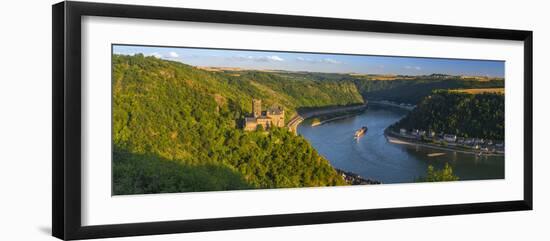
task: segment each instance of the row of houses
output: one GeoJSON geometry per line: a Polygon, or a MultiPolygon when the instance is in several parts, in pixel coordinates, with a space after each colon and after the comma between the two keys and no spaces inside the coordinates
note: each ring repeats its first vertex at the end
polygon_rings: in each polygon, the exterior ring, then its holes
{"type": "Polygon", "coordinates": [[[477,150],[497,152],[504,151],[504,142],[497,142],[492,140],[480,138],[468,138],[455,135],[456,134],[437,133],[434,131],[427,131],[419,129],[414,129],[409,131],[401,127],[400,131],[400,135],[405,137],[419,139],[417,140],[424,139],[434,141],[443,141],[451,145],[457,145],[469,147],[477,150]]]}

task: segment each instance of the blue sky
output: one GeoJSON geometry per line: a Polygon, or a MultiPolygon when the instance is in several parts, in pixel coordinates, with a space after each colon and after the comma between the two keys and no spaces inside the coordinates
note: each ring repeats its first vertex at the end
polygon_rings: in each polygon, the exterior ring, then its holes
{"type": "Polygon", "coordinates": [[[421,75],[436,73],[455,75],[472,75],[481,76],[504,77],[504,61],[482,60],[466,60],[427,58],[355,55],[333,54],[319,54],[284,52],[256,51],[190,48],[158,47],[139,46],[113,45],[113,53],[117,54],[132,55],[138,53],[159,58],[178,61],[195,66],[226,67],[234,67],[250,69],[261,69],[320,72],[345,73],[380,74],[421,75]]]}

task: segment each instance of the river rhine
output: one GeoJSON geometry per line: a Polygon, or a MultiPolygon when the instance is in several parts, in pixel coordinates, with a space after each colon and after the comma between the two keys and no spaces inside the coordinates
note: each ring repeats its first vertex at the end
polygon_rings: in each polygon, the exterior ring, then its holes
{"type": "Polygon", "coordinates": [[[320,154],[330,161],[333,166],[340,169],[358,174],[365,178],[375,179],[384,183],[402,183],[413,182],[418,178],[425,175],[428,165],[432,165],[440,170],[447,163],[451,164],[454,174],[463,180],[504,179],[504,156],[482,156],[439,150],[413,145],[401,145],[388,142],[384,134],[384,129],[405,116],[407,112],[398,108],[369,105],[366,111],[358,115],[343,119],[332,121],[316,127],[311,127],[311,123],[306,120],[298,127],[298,133],[305,137],[320,154]],[[356,141],[353,137],[354,132],[366,124],[368,128],[367,134],[356,141]],[[444,153],[433,157],[427,156],[433,153],[444,153]]]}

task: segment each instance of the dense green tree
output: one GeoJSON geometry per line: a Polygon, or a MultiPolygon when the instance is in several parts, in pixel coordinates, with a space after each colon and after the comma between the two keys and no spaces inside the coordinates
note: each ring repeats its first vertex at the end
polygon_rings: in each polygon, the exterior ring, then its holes
{"type": "Polygon", "coordinates": [[[137,154],[126,152],[117,148],[113,153],[113,193],[117,195],[128,194],[161,193],[203,191],[230,190],[249,189],[254,187],[245,181],[240,173],[226,166],[217,164],[191,165],[158,157],[153,154],[137,154]]]}
{"type": "Polygon", "coordinates": [[[434,182],[451,181],[455,181],[459,180],[459,177],[455,176],[453,172],[452,168],[447,162],[442,170],[437,170],[431,165],[429,165],[427,169],[427,173],[425,177],[419,179],[418,181],[425,182],[434,182]]]}

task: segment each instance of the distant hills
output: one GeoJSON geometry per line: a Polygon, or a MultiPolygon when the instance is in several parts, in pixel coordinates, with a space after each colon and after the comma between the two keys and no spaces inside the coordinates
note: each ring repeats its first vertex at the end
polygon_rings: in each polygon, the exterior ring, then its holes
{"type": "Polygon", "coordinates": [[[484,81],[501,80],[505,79],[498,77],[485,76],[463,75],[454,75],[435,73],[427,75],[409,75],[387,74],[377,74],[355,73],[331,73],[323,72],[301,71],[293,71],[277,69],[251,69],[236,67],[229,67],[207,66],[193,66],[196,68],[208,71],[217,72],[229,72],[252,71],[264,72],[277,73],[289,73],[306,74],[310,73],[323,75],[324,74],[332,75],[351,76],[357,76],[369,79],[370,80],[395,80],[399,79],[403,80],[407,79],[411,80],[422,79],[458,79],[469,80],[484,81]]]}
{"type": "Polygon", "coordinates": [[[213,68],[217,71],[240,76],[244,73],[270,73],[274,76],[282,77],[293,80],[310,80],[323,82],[339,82],[354,83],[357,92],[361,94],[362,98],[368,100],[384,100],[415,105],[424,97],[430,94],[433,90],[444,89],[485,89],[504,88],[504,78],[481,76],[467,76],[440,74],[420,75],[416,76],[404,75],[390,75],[346,73],[325,73],[300,71],[296,72],[277,70],[248,70],[229,68],[213,68]]]}
{"type": "Polygon", "coordinates": [[[504,88],[504,80],[499,78],[484,79],[459,76],[451,76],[432,75],[428,76],[422,76],[402,78],[397,78],[390,81],[386,80],[382,80],[365,78],[357,78],[353,81],[365,99],[376,100],[387,100],[401,103],[416,104],[422,100],[426,96],[430,95],[432,91],[440,89],[471,89],[494,88],[504,88]]]}

